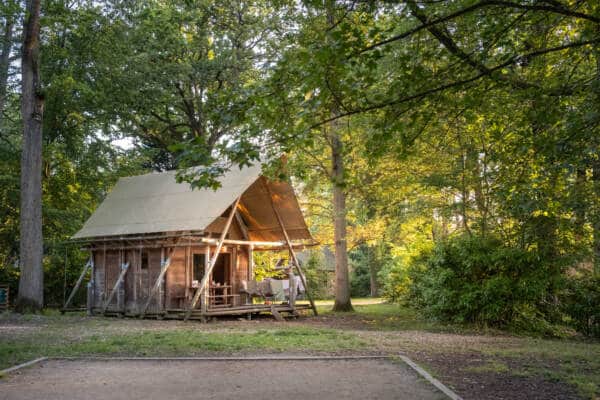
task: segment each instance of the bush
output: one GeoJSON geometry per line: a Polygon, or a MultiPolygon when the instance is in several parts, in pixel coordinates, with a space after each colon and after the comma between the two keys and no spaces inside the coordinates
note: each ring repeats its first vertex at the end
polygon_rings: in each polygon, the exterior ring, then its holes
{"type": "Polygon", "coordinates": [[[586,335],[600,338],[600,275],[593,276],[591,272],[584,272],[580,275],[572,278],[568,280],[563,298],[563,309],[568,318],[570,325],[578,331],[586,335]]]}
{"type": "Polygon", "coordinates": [[[408,294],[409,300],[431,317],[452,322],[467,322],[500,327],[505,327],[516,323],[522,326],[524,322],[535,323],[527,329],[538,327],[546,330],[546,321],[552,314],[548,305],[554,303],[546,301],[554,289],[557,277],[554,267],[545,265],[535,252],[505,246],[499,239],[464,236],[459,236],[438,244],[430,251],[426,251],[411,260],[408,270],[408,276],[411,282],[408,294]]]}
{"type": "Polygon", "coordinates": [[[383,283],[383,291],[382,296],[391,302],[404,302],[409,299],[409,297],[411,282],[408,271],[409,266],[408,266],[400,260],[393,260],[396,262],[390,262],[383,266],[379,273],[379,278],[383,283]]]}

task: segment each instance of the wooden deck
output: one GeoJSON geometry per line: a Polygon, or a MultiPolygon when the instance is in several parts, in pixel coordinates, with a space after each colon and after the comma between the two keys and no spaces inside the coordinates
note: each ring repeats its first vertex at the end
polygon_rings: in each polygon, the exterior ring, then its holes
{"type": "MultiPolygon", "coordinates": [[[[192,311],[189,319],[202,320],[215,317],[224,316],[249,316],[265,313],[272,314],[275,319],[282,320],[282,314],[286,314],[289,316],[297,316],[299,312],[304,311],[311,310],[311,305],[307,303],[297,303],[293,308],[287,304],[274,304],[270,305],[264,304],[254,304],[231,307],[222,307],[210,308],[205,312],[199,309],[192,311]]],[[[162,319],[179,319],[183,320],[187,311],[186,309],[167,309],[165,312],[157,313],[148,312],[143,314],[143,318],[162,319]]],[[[134,318],[142,316],[140,313],[125,312],[112,309],[110,307],[105,311],[100,308],[95,308],[92,315],[99,315],[121,317],[130,317],[134,318]]]]}

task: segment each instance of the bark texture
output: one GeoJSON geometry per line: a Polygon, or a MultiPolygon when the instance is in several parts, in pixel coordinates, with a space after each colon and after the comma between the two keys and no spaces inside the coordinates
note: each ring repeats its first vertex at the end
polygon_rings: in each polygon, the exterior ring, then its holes
{"type": "Polygon", "coordinates": [[[10,15],[5,17],[5,23],[3,29],[2,47],[0,55],[0,128],[2,127],[4,118],[4,113],[6,101],[8,82],[10,59],[10,55],[12,47],[13,29],[13,16],[10,15]]]}
{"type": "MultiPolygon", "coordinates": [[[[591,220],[593,231],[593,246],[594,268],[594,273],[600,275],[600,139],[596,137],[596,141],[595,145],[596,149],[596,158],[592,160],[593,201],[592,207],[593,213],[591,220]]],[[[594,48],[594,53],[596,61],[596,81],[594,86],[595,90],[593,96],[596,100],[596,111],[600,113],[600,45],[596,45],[594,48]]],[[[600,33],[600,28],[598,28],[598,33],[600,33]]]]}
{"type": "Polygon", "coordinates": [[[593,213],[591,220],[593,232],[593,246],[594,273],[600,275],[600,203],[600,160],[597,159],[593,161],[592,165],[593,169],[592,177],[593,185],[594,204],[592,205],[593,213]]]}
{"type": "Polygon", "coordinates": [[[343,187],[344,179],[343,146],[341,139],[336,131],[330,132],[332,168],[333,197],[334,229],[336,276],[335,299],[333,311],[353,311],[350,295],[350,290],[347,249],[346,194],[343,187]]]}
{"type": "MultiPolygon", "coordinates": [[[[330,124],[327,136],[331,150],[332,171],[330,176],[333,188],[333,211],[335,254],[335,273],[336,277],[334,311],[353,311],[350,296],[350,288],[348,264],[346,207],[345,178],[343,143],[338,131],[338,122],[336,118],[330,124]]],[[[332,93],[332,103],[330,107],[331,116],[339,116],[339,105],[335,95],[336,86],[334,68],[332,68],[329,86],[332,93]]],[[[326,4],[327,10],[327,24],[331,27],[336,26],[335,15],[336,4],[334,0],[328,0],[326,4]]]]}
{"type": "Polygon", "coordinates": [[[23,135],[21,165],[21,197],[20,220],[20,268],[21,272],[16,307],[18,311],[37,311],[43,307],[43,269],[42,265],[43,249],[42,226],[42,205],[41,201],[42,191],[42,123],[44,99],[41,90],[39,74],[40,0],[29,0],[26,4],[26,13],[23,32],[24,38],[22,52],[22,100],[21,107],[23,123],[23,135]]]}
{"type": "Polygon", "coordinates": [[[379,289],[377,279],[377,271],[374,265],[370,265],[370,296],[373,297],[378,297],[379,293],[379,289]]]}

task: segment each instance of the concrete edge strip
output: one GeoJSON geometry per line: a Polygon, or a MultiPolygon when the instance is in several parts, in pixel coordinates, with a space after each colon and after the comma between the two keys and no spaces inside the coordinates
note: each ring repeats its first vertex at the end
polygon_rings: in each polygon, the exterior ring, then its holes
{"type": "Polygon", "coordinates": [[[425,379],[451,399],[454,400],[463,400],[463,399],[438,380],[433,377],[426,371],[420,367],[409,358],[403,355],[399,355],[399,358],[403,361],[425,379]]]}
{"type": "Polygon", "coordinates": [[[89,356],[75,357],[63,357],[59,356],[49,357],[41,357],[0,371],[0,374],[4,375],[25,367],[35,364],[42,361],[62,360],[69,361],[87,360],[92,361],[297,361],[324,360],[322,361],[333,360],[390,359],[389,355],[366,355],[358,356],[353,356],[262,356],[240,357],[93,357],[89,356]]]}
{"type": "Polygon", "coordinates": [[[300,361],[321,360],[325,361],[330,360],[350,360],[389,359],[392,357],[387,355],[367,355],[363,356],[260,356],[238,357],[84,357],[51,357],[48,359],[55,360],[76,361],[80,360],[101,361],[300,361]]]}
{"type": "Polygon", "coordinates": [[[4,375],[15,371],[19,369],[27,367],[35,364],[39,362],[44,361],[48,359],[47,357],[39,357],[41,358],[34,359],[27,362],[10,367],[1,371],[0,370],[0,374],[4,375]]]}

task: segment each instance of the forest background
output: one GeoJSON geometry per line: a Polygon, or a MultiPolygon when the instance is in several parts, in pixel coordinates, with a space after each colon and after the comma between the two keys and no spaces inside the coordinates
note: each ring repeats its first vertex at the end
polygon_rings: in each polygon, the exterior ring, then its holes
{"type": "MultiPolygon", "coordinates": [[[[261,160],[270,176],[293,179],[315,238],[335,253],[337,310],[351,309],[350,296],[373,295],[408,304],[430,318],[556,335],[572,329],[586,335],[600,336],[600,3],[580,0],[514,1],[471,0],[343,1],[86,1],[45,0],[41,2],[37,99],[43,103],[41,185],[43,243],[44,305],[59,306],[77,278],[87,255],[69,240],[121,176],[179,168],[180,178],[196,187],[218,187],[218,178],[225,170],[261,160]],[[189,174],[189,166],[201,166],[203,173],[189,174]]],[[[23,243],[29,243],[20,228],[23,127],[22,57],[29,3],[7,0],[0,5],[0,278],[17,293],[23,243]]],[[[308,264],[314,276],[322,260],[318,249],[308,264]]]]}

